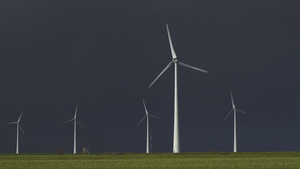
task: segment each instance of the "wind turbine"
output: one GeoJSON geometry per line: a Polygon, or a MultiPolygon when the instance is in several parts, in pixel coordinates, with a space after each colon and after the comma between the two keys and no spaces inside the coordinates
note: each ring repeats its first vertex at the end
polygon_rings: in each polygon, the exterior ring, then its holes
{"type": "Polygon", "coordinates": [[[23,110],[17,121],[16,122],[4,123],[7,124],[17,124],[17,130],[16,145],[16,154],[19,154],[19,129],[21,129],[21,131],[25,134],[24,130],[23,130],[19,124],[19,123],[24,112],[23,110]]]}
{"type": "Polygon", "coordinates": [[[233,100],[232,91],[230,91],[231,97],[232,107],[233,107],[232,109],[227,115],[224,119],[223,121],[225,121],[225,120],[232,112],[233,110],[234,116],[234,150],[232,151],[237,152],[237,138],[236,134],[237,132],[236,117],[236,112],[238,112],[242,113],[247,114],[247,113],[236,108],[236,107],[233,100]]]}
{"type": "Polygon", "coordinates": [[[179,153],[180,151],[180,147],[179,130],[179,126],[178,107],[178,98],[177,79],[177,64],[189,68],[206,73],[208,73],[208,71],[192,66],[178,61],[177,56],[174,49],[169,31],[168,24],[166,23],[167,32],[170,46],[172,57],[173,58],[172,60],[163,70],[155,79],[150,85],[149,88],[154,84],[157,80],[168,68],[174,64],[175,71],[174,72],[174,127],[173,146],[173,153],[179,153]]]}
{"type": "Polygon", "coordinates": [[[146,146],[146,153],[149,153],[149,146],[150,148],[149,141],[149,116],[151,117],[160,118],[160,117],[152,115],[149,114],[146,107],[144,100],[143,98],[143,103],[146,115],[145,113],[145,115],[138,124],[137,127],[140,125],[143,120],[147,117],[147,131],[146,146]]]}
{"type": "Polygon", "coordinates": [[[68,123],[69,122],[74,121],[74,148],[73,153],[76,154],[76,127],[78,123],[83,129],[85,127],[80,123],[77,121],[77,113],[78,105],[76,105],[75,111],[74,118],[71,119],[63,123],[64,124],[68,123]]]}

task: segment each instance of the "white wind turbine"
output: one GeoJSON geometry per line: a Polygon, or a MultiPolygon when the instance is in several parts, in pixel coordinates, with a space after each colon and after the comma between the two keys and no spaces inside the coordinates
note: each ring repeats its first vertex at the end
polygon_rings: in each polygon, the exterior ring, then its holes
{"type": "Polygon", "coordinates": [[[146,115],[145,113],[145,115],[138,124],[137,127],[140,125],[143,120],[147,117],[147,131],[146,146],[146,153],[149,153],[149,146],[150,148],[149,141],[149,116],[151,117],[160,118],[160,117],[152,115],[149,114],[146,107],[144,100],[143,98],[143,103],[146,115]]]}
{"type": "Polygon", "coordinates": [[[174,64],[175,68],[174,76],[175,74],[174,81],[174,127],[173,146],[173,153],[178,153],[180,152],[180,148],[179,129],[178,108],[178,98],[177,79],[177,64],[189,68],[206,73],[208,73],[208,71],[198,68],[195,67],[178,61],[172,42],[171,37],[169,31],[168,24],[166,24],[167,31],[170,47],[173,60],[172,58],[172,60],[163,70],[155,79],[150,85],[149,88],[153,85],[162,74],[173,64],[174,64]]]}
{"type": "Polygon", "coordinates": [[[233,107],[232,109],[227,115],[224,119],[223,122],[232,112],[233,110],[234,116],[234,150],[232,151],[237,152],[237,129],[236,116],[236,112],[240,112],[241,113],[248,114],[245,112],[237,109],[235,105],[233,100],[232,91],[230,91],[231,97],[232,107],[233,107]]]}
{"type": "Polygon", "coordinates": [[[16,154],[19,154],[19,129],[21,129],[21,131],[25,134],[24,130],[23,130],[19,124],[19,123],[24,112],[23,110],[22,112],[17,121],[17,122],[4,123],[7,124],[17,124],[17,130],[16,145],[16,154]]]}
{"type": "Polygon", "coordinates": [[[85,127],[80,123],[77,121],[77,113],[78,105],[76,105],[75,111],[74,118],[71,119],[63,123],[64,124],[68,123],[69,122],[74,121],[74,148],[73,153],[76,154],[76,137],[77,139],[76,134],[76,127],[78,123],[83,129],[85,127]]]}

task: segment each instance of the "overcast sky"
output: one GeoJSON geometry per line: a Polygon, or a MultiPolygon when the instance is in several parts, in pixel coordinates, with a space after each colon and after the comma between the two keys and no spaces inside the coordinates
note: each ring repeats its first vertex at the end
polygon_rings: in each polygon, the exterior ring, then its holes
{"type": "Polygon", "coordinates": [[[154,1],[138,0],[61,0],[57,1],[43,0],[1,0],[0,5],[0,121],[1,146],[0,153],[14,153],[16,142],[16,126],[3,124],[16,121],[24,109],[24,113],[20,123],[26,134],[20,134],[20,153],[56,153],[58,147],[63,147],[65,153],[71,153],[73,149],[73,123],[61,124],[73,117],[76,104],[78,104],[78,120],[86,129],[78,127],[77,140],[77,152],[84,146],[89,146],[92,153],[111,152],[145,152],[146,136],[146,122],[137,127],[138,123],[145,114],[142,102],[144,97],[149,113],[163,118],[150,120],[152,135],[153,152],[173,152],[173,107],[174,67],[170,68],[149,90],[148,86],[172,59],[165,24],[168,23],[175,50],[180,61],[210,71],[207,74],[183,67],[178,67],[180,137],[181,152],[233,151],[233,115],[222,121],[231,109],[230,90],[232,90],[235,103],[238,109],[245,111],[248,115],[238,113],[238,151],[300,151],[300,117],[299,104],[300,82],[299,78],[300,48],[300,3],[296,1],[238,0],[189,0],[185,1],[173,0],[158,0],[154,1]]]}

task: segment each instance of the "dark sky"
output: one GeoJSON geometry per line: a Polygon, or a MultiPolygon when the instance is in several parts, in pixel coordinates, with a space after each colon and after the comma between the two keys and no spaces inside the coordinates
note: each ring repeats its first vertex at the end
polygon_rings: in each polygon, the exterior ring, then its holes
{"type": "Polygon", "coordinates": [[[223,123],[224,118],[231,109],[230,90],[232,90],[236,106],[249,114],[238,114],[238,151],[300,151],[300,116],[299,105],[300,81],[299,77],[300,49],[300,5],[299,1],[236,0],[232,1],[216,0],[155,0],[151,1],[141,0],[61,0],[57,1],[43,0],[1,0],[0,5],[0,121],[1,146],[0,153],[15,153],[16,126],[3,124],[16,121],[23,109],[24,113],[20,123],[26,134],[20,134],[20,153],[55,153],[58,147],[64,147],[65,153],[71,153],[73,145],[73,127],[72,123],[61,124],[73,117],[76,104],[78,104],[78,119],[86,128],[78,128],[78,153],[83,146],[89,146],[91,152],[145,152],[146,134],[146,123],[136,126],[144,114],[142,99],[144,97],[150,114],[162,117],[162,119],[151,119],[153,152],[172,152],[173,132],[173,67],[164,74],[152,88],[148,89],[149,85],[160,72],[172,60],[165,23],[168,22],[175,50],[180,61],[210,71],[206,74],[183,67],[178,67],[179,103],[181,147],[181,152],[226,151],[233,151],[233,117],[229,116],[223,123]]]}

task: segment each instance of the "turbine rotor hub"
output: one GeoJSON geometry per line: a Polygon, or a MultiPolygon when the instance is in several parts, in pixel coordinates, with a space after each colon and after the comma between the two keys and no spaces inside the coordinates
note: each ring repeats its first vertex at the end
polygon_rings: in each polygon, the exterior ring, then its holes
{"type": "Polygon", "coordinates": [[[178,61],[177,57],[176,59],[175,57],[172,61],[174,62],[172,63],[177,63],[178,61]]]}

